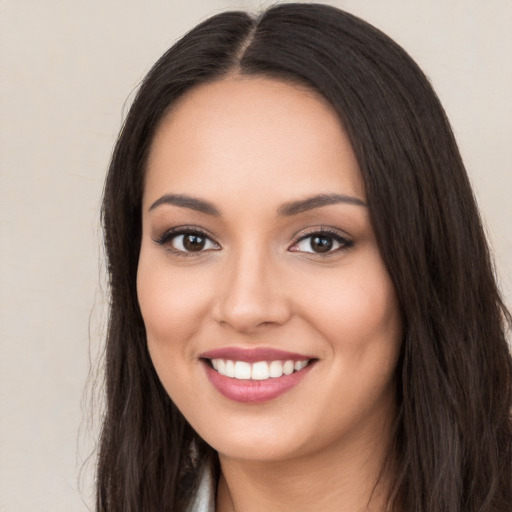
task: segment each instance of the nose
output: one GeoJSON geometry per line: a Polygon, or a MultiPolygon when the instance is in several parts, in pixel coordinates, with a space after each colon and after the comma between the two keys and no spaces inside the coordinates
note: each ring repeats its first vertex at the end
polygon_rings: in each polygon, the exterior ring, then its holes
{"type": "Polygon", "coordinates": [[[234,255],[226,264],[224,271],[219,275],[220,285],[214,309],[215,320],[221,325],[232,329],[238,332],[248,334],[257,333],[270,327],[282,325],[287,322],[291,315],[291,306],[281,279],[279,279],[279,270],[269,256],[256,251],[246,251],[245,254],[234,255]]]}

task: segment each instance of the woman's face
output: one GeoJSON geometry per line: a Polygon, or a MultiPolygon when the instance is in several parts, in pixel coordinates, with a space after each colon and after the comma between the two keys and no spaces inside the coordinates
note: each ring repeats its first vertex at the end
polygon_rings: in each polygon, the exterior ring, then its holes
{"type": "Polygon", "coordinates": [[[321,97],[307,89],[264,78],[244,77],[202,85],[190,91],[167,114],[156,133],[149,156],[143,201],[143,232],[137,280],[139,302],[145,324],[150,355],[163,386],[195,430],[223,456],[254,460],[281,460],[335,449],[358,438],[379,441],[394,409],[394,376],[401,340],[401,322],[395,292],[380,255],[366,205],[364,188],[352,147],[333,109],[321,97]]]}

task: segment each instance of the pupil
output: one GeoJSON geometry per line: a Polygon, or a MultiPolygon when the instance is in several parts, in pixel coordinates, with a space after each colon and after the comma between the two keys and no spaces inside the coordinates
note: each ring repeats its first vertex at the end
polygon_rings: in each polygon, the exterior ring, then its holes
{"type": "Polygon", "coordinates": [[[199,235],[192,234],[184,236],[183,243],[184,248],[188,251],[195,252],[199,251],[203,249],[205,244],[205,238],[199,235]]]}
{"type": "Polygon", "coordinates": [[[316,252],[327,252],[331,249],[333,245],[333,240],[329,237],[325,237],[317,236],[312,238],[311,245],[312,249],[316,252]]]}

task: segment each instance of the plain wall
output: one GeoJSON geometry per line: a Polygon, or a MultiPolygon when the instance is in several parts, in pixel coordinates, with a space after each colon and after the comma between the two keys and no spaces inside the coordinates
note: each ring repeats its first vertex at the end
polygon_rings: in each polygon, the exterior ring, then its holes
{"type": "MultiPolygon", "coordinates": [[[[151,65],[178,37],[204,18],[226,9],[245,8],[256,10],[269,2],[216,0],[3,0],[0,4],[0,460],[0,512],[86,511],[91,506],[94,458],[83,466],[93,447],[99,410],[87,409],[92,385],[84,398],[83,393],[90,366],[100,353],[104,321],[104,299],[99,208],[104,176],[112,148],[126,108],[125,102],[151,65]],[[80,468],[83,490],[78,490],[80,468]]],[[[508,0],[343,0],[328,2],[369,20],[404,46],[429,76],[451,120],[488,229],[506,302],[512,305],[512,171],[512,2],[508,0]]]]}

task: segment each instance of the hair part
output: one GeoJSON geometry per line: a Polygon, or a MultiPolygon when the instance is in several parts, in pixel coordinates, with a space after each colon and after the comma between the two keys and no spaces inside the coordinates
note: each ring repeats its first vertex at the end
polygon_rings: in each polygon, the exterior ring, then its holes
{"type": "Polygon", "coordinates": [[[160,58],[145,78],[124,123],[113,154],[105,186],[102,212],[111,296],[106,353],[106,411],[98,463],[97,510],[102,512],[185,511],[196,487],[202,463],[219,467],[215,452],[193,430],[162,387],[149,357],[144,326],[137,299],[136,279],[141,237],[141,210],[145,166],[153,137],[167,111],[191,88],[235,74],[266,77],[307,86],[321,94],[337,112],[349,136],[362,173],[373,227],[384,263],[394,284],[404,322],[404,341],[397,374],[398,412],[393,447],[394,472],[389,510],[409,512],[507,512],[512,509],[511,358],[504,331],[511,320],[496,287],[492,264],[473,194],[451,129],[438,99],[423,73],[403,49],[371,25],[334,7],[315,4],[285,4],[272,7],[255,19],[242,12],[227,12],[208,19],[188,33],[160,58]]]}

